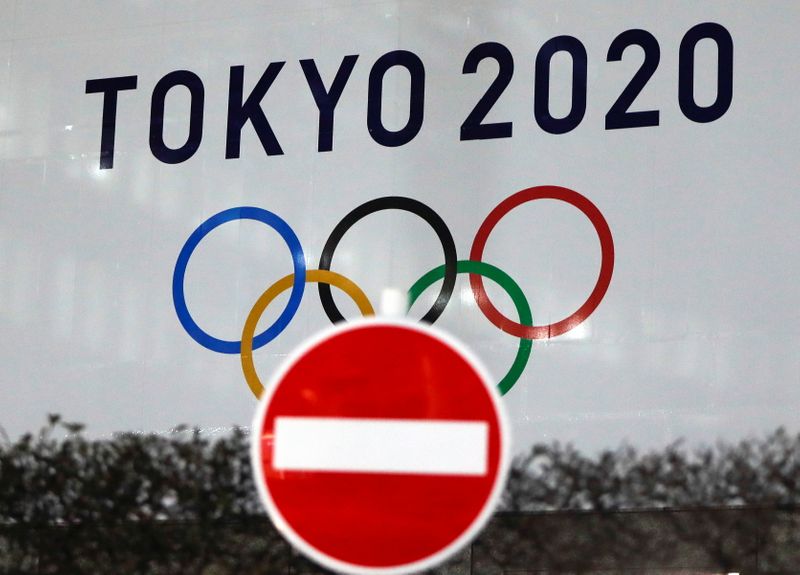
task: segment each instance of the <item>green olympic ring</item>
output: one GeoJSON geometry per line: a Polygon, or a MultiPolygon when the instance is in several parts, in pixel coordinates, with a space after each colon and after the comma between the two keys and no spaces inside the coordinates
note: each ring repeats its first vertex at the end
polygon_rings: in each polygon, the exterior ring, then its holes
{"type": "MultiPolygon", "coordinates": [[[[524,326],[533,326],[532,311],[522,290],[510,276],[498,268],[485,262],[468,260],[458,260],[457,265],[457,274],[477,274],[492,280],[505,290],[512,300],[516,308],[520,324],[524,326]]],[[[501,395],[505,395],[513,386],[520,377],[528,362],[531,354],[532,344],[530,339],[520,338],[519,345],[515,359],[507,373],[500,381],[497,386],[501,395]]],[[[445,277],[445,265],[441,265],[426,273],[415,282],[408,291],[408,305],[409,309],[424,291],[436,281],[445,277]]]]}

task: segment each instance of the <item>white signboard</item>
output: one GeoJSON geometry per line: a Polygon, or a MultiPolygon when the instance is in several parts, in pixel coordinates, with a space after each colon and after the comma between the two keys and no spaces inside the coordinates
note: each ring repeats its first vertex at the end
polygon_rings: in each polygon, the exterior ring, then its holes
{"type": "Polygon", "coordinates": [[[426,318],[468,344],[502,384],[518,449],[536,441],[563,440],[591,450],[627,442],[650,448],[683,437],[692,443],[737,438],[786,426],[797,431],[800,400],[800,311],[795,303],[800,266],[797,109],[800,11],[791,1],[762,3],[362,2],[325,0],[290,2],[29,2],[0,0],[0,416],[0,424],[12,435],[38,428],[49,411],[89,424],[89,432],[166,431],[183,422],[210,431],[249,424],[255,404],[239,342],[256,299],[282,278],[254,331],[252,365],[264,381],[287,353],[340,315],[352,319],[379,302],[383,288],[418,289],[410,317],[426,318]]]}

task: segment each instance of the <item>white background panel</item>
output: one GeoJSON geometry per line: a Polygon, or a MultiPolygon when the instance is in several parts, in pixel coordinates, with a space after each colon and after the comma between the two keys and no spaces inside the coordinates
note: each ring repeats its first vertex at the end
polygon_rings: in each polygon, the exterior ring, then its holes
{"type": "MultiPolygon", "coordinates": [[[[616,264],[610,289],[596,312],[574,332],[534,344],[531,362],[507,398],[518,450],[534,441],[557,439],[591,450],[628,442],[646,448],[682,438],[693,444],[766,432],[783,425],[797,431],[800,400],[800,312],[795,300],[800,263],[796,153],[800,146],[796,107],[799,11],[795,3],[645,2],[632,3],[344,1],[260,2],[32,2],[0,0],[0,421],[11,436],[37,428],[51,411],[88,424],[92,434],[137,430],[162,432],[184,422],[210,431],[249,423],[255,404],[241,373],[238,356],[216,354],[199,346],[183,331],[172,305],[171,284],[176,257],[189,235],[204,219],[231,206],[254,205],[273,211],[293,226],[312,269],[332,228],[350,209],[379,196],[403,195],[425,202],[444,217],[465,260],[480,223],[496,204],[519,189],[546,184],[564,185],[588,197],[604,214],[615,238],[616,264]],[[697,23],[723,24],[734,40],[734,101],[723,117],[704,125],[685,118],[678,105],[678,57],[681,38],[697,23]],[[413,51],[425,65],[424,123],[418,135],[402,147],[384,147],[372,140],[366,124],[370,68],[383,54],[398,49],[413,51]],[[580,39],[588,54],[587,109],[578,127],[563,135],[548,134],[535,123],[533,107],[534,63],[542,43],[564,33],[580,39]],[[158,80],[175,70],[191,70],[203,80],[205,99],[202,145],[186,162],[166,165],[153,156],[148,145],[151,95],[158,80]],[[230,66],[245,65],[245,94],[272,61],[287,61],[261,104],[285,154],[267,157],[250,124],[242,132],[240,159],[224,159],[230,66]],[[642,50],[630,46],[620,62],[606,62],[607,47],[618,34],[633,27],[649,31],[660,45],[660,64],[631,109],[660,111],[659,126],[605,131],[605,114],[642,63],[642,50]],[[495,62],[482,61],[476,74],[461,74],[465,57],[473,47],[488,40],[504,44],[514,56],[514,76],[485,121],[513,121],[512,138],[459,142],[459,127],[498,72],[495,62]],[[317,153],[317,110],[298,61],[313,57],[328,87],[344,55],[360,56],[336,108],[333,152],[317,153]],[[85,94],[87,79],[137,75],[138,89],[119,93],[114,169],[99,170],[103,94],[85,94]]],[[[537,323],[555,321],[574,310],[590,292],[599,267],[600,249],[589,221],[573,208],[552,200],[521,205],[500,222],[487,243],[484,259],[509,273],[524,288],[537,323]]],[[[186,297],[196,321],[219,338],[236,339],[255,297],[292,268],[287,249],[274,230],[247,222],[225,224],[200,243],[188,267],[186,297]]],[[[344,235],[332,268],[357,282],[376,306],[385,287],[405,288],[443,260],[437,238],[427,225],[408,213],[392,211],[368,216],[344,235]]],[[[518,340],[489,324],[473,301],[467,278],[462,276],[439,325],[465,341],[499,379],[513,359],[518,340]]],[[[256,364],[264,379],[301,340],[329,324],[311,284],[299,311],[284,333],[256,353],[256,364]]],[[[400,128],[408,114],[409,76],[397,68],[386,74],[382,115],[387,128],[400,128]]],[[[189,92],[177,87],[166,98],[164,139],[177,147],[188,135],[189,92]]],[[[715,98],[716,52],[712,43],[701,41],[696,52],[696,100],[704,106],[715,98]]],[[[571,87],[571,61],[561,52],[552,60],[550,102],[553,116],[566,114],[571,87]]],[[[511,301],[487,281],[489,294],[503,312],[514,315],[511,301]]],[[[411,311],[419,318],[436,296],[431,287],[411,311]]],[[[284,294],[266,313],[261,328],[275,320],[287,299],[284,294]]],[[[346,296],[335,293],[336,302],[348,318],[359,313],[346,296]]]]}

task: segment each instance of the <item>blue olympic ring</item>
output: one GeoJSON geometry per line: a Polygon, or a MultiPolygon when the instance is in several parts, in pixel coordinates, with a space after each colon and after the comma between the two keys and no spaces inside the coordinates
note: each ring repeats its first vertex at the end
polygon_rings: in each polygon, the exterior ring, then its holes
{"type": "Polygon", "coordinates": [[[306,280],[306,267],[303,249],[297,236],[288,224],[277,215],[262,208],[244,206],[225,210],[214,215],[201,224],[189,237],[180,252],[173,272],[172,292],[175,309],[182,326],[197,343],[213,351],[229,354],[239,354],[241,347],[241,340],[231,341],[214,338],[197,325],[188,310],[185,299],[184,286],[186,267],[193,252],[201,240],[215,228],[227,222],[239,219],[250,219],[266,224],[278,232],[286,243],[292,255],[294,271],[294,280],[287,306],[275,322],[262,333],[254,337],[253,349],[260,348],[274,339],[285,329],[297,311],[303,296],[306,280]]]}

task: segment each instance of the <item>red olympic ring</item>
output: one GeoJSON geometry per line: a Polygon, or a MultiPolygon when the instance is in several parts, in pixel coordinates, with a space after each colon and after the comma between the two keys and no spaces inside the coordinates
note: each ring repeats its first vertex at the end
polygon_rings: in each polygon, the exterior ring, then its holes
{"type": "Polygon", "coordinates": [[[614,246],[611,231],[603,215],[593,203],[582,195],[570,189],[558,186],[549,185],[528,188],[520,191],[505,199],[492,210],[481,225],[474,239],[470,254],[470,260],[481,261],[486,243],[489,235],[501,218],[514,208],[526,202],[541,199],[555,199],[571,204],[583,212],[589,219],[593,225],[600,241],[601,251],[601,265],[597,281],[587,300],[573,313],[562,320],[545,325],[535,326],[525,326],[504,316],[490,301],[483,285],[483,278],[476,274],[470,274],[470,283],[475,299],[484,315],[496,326],[503,331],[520,338],[531,339],[546,339],[566,333],[587,319],[599,305],[609,286],[613,272],[614,262],[614,246]]]}

